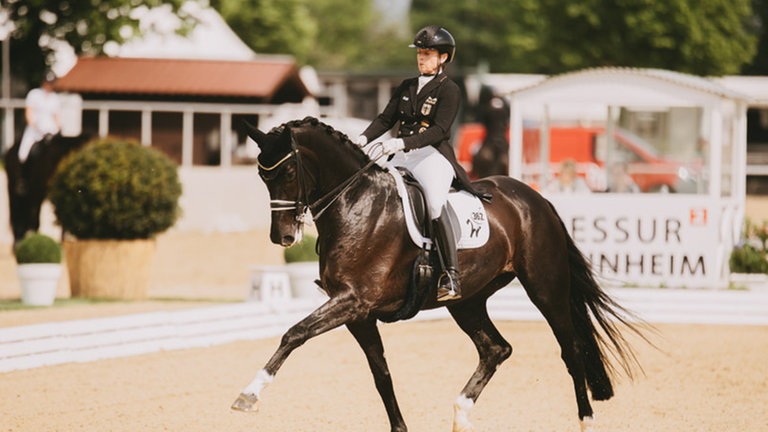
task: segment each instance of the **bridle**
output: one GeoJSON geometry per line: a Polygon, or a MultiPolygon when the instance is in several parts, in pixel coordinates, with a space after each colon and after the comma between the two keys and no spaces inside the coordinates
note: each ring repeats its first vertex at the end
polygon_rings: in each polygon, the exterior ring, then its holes
{"type": "Polygon", "coordinates": [[[293,201],[287,200],[270,200],[270,207],[272,212],[283,211],[295,211],[295,220],[300,224],[304,222],[304,217],[306,210],[310,210],[313,216],[313,221],[317,221],[324,212],[368,169],[379,159],[384,155],[380,155],[370,161],[351,176],[311,204],[309,202],[301,154],[293,136],[291,136],[291,151],[273,165],[269,166],[264,166],[257,159],[257,164],[260,170],[268,172],[274,171],[294,156],[296,160],[298,190],[297,193],[297,199],[293,201]]]}

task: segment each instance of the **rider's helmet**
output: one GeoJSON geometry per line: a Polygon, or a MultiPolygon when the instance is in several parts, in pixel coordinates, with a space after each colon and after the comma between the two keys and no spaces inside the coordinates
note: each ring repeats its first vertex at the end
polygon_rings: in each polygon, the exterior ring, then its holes
{"type": "Polygon", "coordinates": [[[425,27],[418,31],[413,42],[409,47],[414,48],[419,48],[436,49],[440,53],[447,53],[448,57],[446,63],[453,61],[456,43],[453,37],[446,29],[436,25],[431,25],[425,27]]]}

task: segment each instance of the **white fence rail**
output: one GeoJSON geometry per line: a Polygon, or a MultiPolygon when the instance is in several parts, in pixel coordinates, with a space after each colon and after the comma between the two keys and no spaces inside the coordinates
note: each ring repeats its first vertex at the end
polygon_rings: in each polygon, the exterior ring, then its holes
{"type": "MultiPolygon", "coordinates": [[[[171,350],[213,346],[240,340],[252,340],[279,336],[315,308],[322,300],[291,299],[271,303],[251,302],[177,311],[156,312],[105,318],[59,322],[4,328],[0,329],[0,373],[73,362],[85,362],[171,350]]],[[[768,325],[768,289],[742,290],[699,290],[614,288],[608,291],[623,305],[650,323],[686,323],[768,325]]],[[[489,310],[491,317],[497,320],[542,320],[541,316],[518,284],[512,284],[489,300],[489,310]]],[[[443,308],[420,313],[414,320],[449,319],[447,311],[443,308]]]]}

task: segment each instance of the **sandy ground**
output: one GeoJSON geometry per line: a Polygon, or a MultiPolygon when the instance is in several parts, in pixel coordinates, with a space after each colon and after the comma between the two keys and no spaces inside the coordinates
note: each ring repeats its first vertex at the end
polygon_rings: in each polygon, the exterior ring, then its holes
{"type": "MultiPolygon", "coordinates": [[[[277,347],[279,338],[229,344],[211,348],[174,351],[82,364],[69,364],[0,374],[0,431],[309,431],[389,431],[389,426],[362,354],[346,330],[319,336],[293,353],[265,394],[260,413],[253,415],[230,412],[229,405],[277,347]]],[[[646,375],[618,380],[615,399],[594,404],[600,431],[768,431],[768,326],[658,325],[659,335],[652,337],[659,349],[635,342],[646,375]]],[[[120,314],[169,308],[196,307],[212,301],[244,299],[247,290],[249,269],[252,265],[280,263],[281,250],[265,242],[266,232],[218,234],[170,232],[160,236],[150,302],[119,302],[0,312],[0,326],[120,314]]],[[[572,386],[551,333],[544,323],[500,322],[499,329],[515,348],[512,358],[504,364],[481,397],[471,416],[478,431],[578,431],[572,386]]],[[[452,402],[476,366],[476,354],[467,337],[450,321],[386,324],[381,330],[400,405],[411,431],[447,431],[451,429],[452,402]]],[[[18,298],[14,266],[7,248],[0,249],[0,298],[18,298]]],[[[65,280],[59,294],[68,295],[65,280]]]]}
{"type": "MultiPolygon", "coordinates": [[[[316,338],[293,353],[271,386],[265,390],[259,414],[230,413],[229,405],[275,349],[278,339],[234,343],[212,348],[175,351],[83,364],[72,364],[1,374],[0,406],[3,431],[251,431],[389,431],[389,426],[362,354],[347,331],[336,331],[316,338]]],[[[600,431],[768,431],[768,371],[765,359],[768,349],[768,329],[761,327],[659,325],[658,350],[642,344],[637,345],[646,375],[618,382],[614,399],[594,404],[600,431]]],[[[499,369],[470,416],[478,431],[577,431],[576,408],[570,382],[549,329],[542,323],[503,322],[499,328],[515,348],[515,354],[499,369]]],[[[383,327],[383,337],[401,408],[411,431],[447,431],[451,430],[452,402],[475,366],[476,356],[467,338],[449,321],[391,324],[383,327]]]]}

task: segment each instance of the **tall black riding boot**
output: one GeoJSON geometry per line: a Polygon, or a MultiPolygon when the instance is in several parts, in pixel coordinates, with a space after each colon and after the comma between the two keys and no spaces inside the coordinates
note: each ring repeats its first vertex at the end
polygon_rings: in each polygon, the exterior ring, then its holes
{"type": "Polygon", "coordinates": [[[461,292],[459,278],[457,248],[454,234],[450,225],[449,218],[444,209],[439,218],[433,221],[434,236],[437,244],[439,255],[443,269],[438,281],[437,300],[443,301],[461,298],[461,292]]]}

